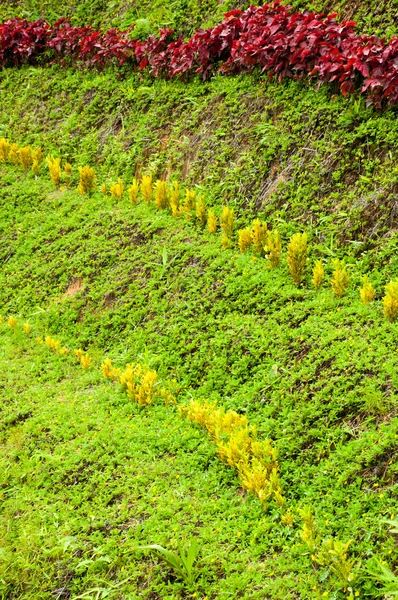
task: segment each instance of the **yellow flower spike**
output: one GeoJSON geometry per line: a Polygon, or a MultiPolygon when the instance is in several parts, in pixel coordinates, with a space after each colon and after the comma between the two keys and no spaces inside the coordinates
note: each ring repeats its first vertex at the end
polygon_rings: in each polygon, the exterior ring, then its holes
{"type": "Polygon", "coordinates": [[[253,239],[252,236],[252,230],[249,228],[245,228],[238,231],[238,245],[241,253],[245,253],[251,247],[253,239]]]}
{"type": "Polygon", "coordinates": [[[158,209],[163,210],[168,207],[168,201],[167,186],[166,181],[162,180],[157,180],[155,186],[155,204],[158,209]]]}
{"type": "Polygon", "coordinates": [[[296,233],[291,238],[287,251],[287,260],[290,273],[296,285],[299,286],[303,280],[307,259],[308,250],[306,233],[296,233]]]}
{"type": "Polygon", "coordinates": [[[266,245],[267,237],[267,225],[263,222],[258,219],[253,221],[251,232],[254,250],[260,254],[264,253],[264,246],[266,245]]]}
{"type": "Polygon", "coordinates": [[[335,268],[331,282],[331,283],[335,296],[339,298],[342,297],[349,284],[350,279],[349,278],[344,261],[336,259],[334,262],[334,268],[335,268]]]}
{"type": "Polygon", "coordinates": [[[129,398],[135,401],[143,407],[152,403],[155,392],[155,386],[157,382],[157,375],[156,371],[148,369],[138,363],[126,364],[126,370],[122,373],[120,375],[119,381],[126,392],[129,398]]]}
{"type": "Polygon", "coordinates": [[[47,156],[46,161],[47,164],[49,169],[50,177],[54,185],[58,188],[60,184],[61,176],[61,159],[59,158],[54,158],[50,156],[47,156]]]}
{"type": "Polygon", "coordinates": [[[71,351],[67,348],[62,348],[58,350],[58,354],[63,355],[68,355],[70,352],[71,351]]]}
{"type": "Polygon", "coordinates": [[[176,217],[180,215],[180,192],[179,185],[178,181],[174,181],[170,188],[169,195],[169,204],[172,211],[172,216],[176,217]]]}
{"type": "Polygon", "coordinates": [[[228,249],[232,247],[232,240],[226,235],[228,234],[223,233],[222,235],[221,244],[223,249],[228,249]]]}
{"type": "Polygon", "coordinates": [[[138,182],[136,178],[134,178],[132,184],[128,189],[128,193],[130,202],[133,204],[137,203],[139,192],[139,186],[138,182]]]}
{"type": "Polygon", "coordinates": [[[18,167],[19,161],[19,148],[18,144],[14,143],[12,144],[11,144],[8,156],[8,160],[13,164],[18,167]]]}
{"type": "Polygon", "coordinates": [[[392,281],[386,285],[385,288],[386,291],[383,299],[384,311],[385,316],[389,322],[394,322],[398,315],[398,281],[392,281]]]}
{"type": "Polygon", "coordinates": [[[282,515],[281,520],[282,524],[288,526],[292,526],[294,522],[294,518],[293,514],[289,511],[282,515]]]}
{"type": "Polygon", "coordinates": [[[141,180],[141,184],[140,186],[143,199],[144,199],[149,205],[152,199],[153,189],[153,183],[152,174],[148,175],[143,175],[141,180]]]}
{"type": "Polygon", "coordinates": [[[117,198],[121,201],[123,198],[124,186],[123,182],[119,176],[117,183],[111,185],[110,188],[111,197],[117,198]]]}
{"type": "Polygon", "coordinates": [[[42,148],[38,148],[32,151],[32,170],[35,175],[39,175],[40,174],[41,164],[43,159],[43,155],[41,149],[42,148]]]}
{"type": "Polygon", "coordinates": [[[277,505],[282,507],[285,503],[285,499],[284,498],[279,490],[275,490],[274,493],[274,497],[277,505]]]}
{"type": "Polygon", "coordinates": [[[6,139],[4,138],[0,138],[0,162],[7,162],[9,155],[11,147],[11,146],[10,142],[6,139]]]}
{"type": "Polygon", "coordinates": [[[58,340],[56,340],[50,336],[46,336],[45,341],[46,344],[49,348],[54,350],[57,351],[59,350],[61,346],[61,342],[58,340]]]}
{"type": "Polygon", "coordinates": [[[324,278],[324,269],[322,261],[318,260],[315,264],[314,268],[313,269],[313,277],[312,281],[314,285],[314,286],[317,290],[320,286],[324,278]]]}
{"type": "Polygon", "coordinates": [[[80,349],[76,349],[75,351],[74,349],[74,355],[80,362],[82,355],[83,357],[84,351],[80,349]]]}
{"type": "Polygon", "coordinates": [[[217,219],[213,210],[209,208],[207,215],[207,223],[208,231],[211,233],[215,233],[217,229],[217,219]]]}
{"type": "Polygon", "coordinates": [[[187,189],[185,195],[184,204],[183,202],[182,209],[181,209],[183,213],[185,213],[186,218],[189,219],[191,218],[191,214],[195,207],[196,192],[192,189],[187,189]]]}
{"type": "Polygon", "coordinates": [[[82,195],[89,194],[95,187],[95,170],[87,165],[86,166],[78,168],[80,177],[78,188],[78,192],[82,195]]]}
{"type": "Polygon", "coordinates": [[[23,328],[27,336],[29,336],[31,332],[31,327],[29,323],[27,322],[23,324],[23,328]]]}
{"type": "Polygon", "coordinates": [[[17,319],[14,317],[10,317],[7,322],[10,327],[15,330],[16,327],[18,322],[17,323],[17,319]]]}
{"type": "Polygon", "coordinates": [[[220,220],[220,225],[225,237],[229,239],[232,239],[233,232],[235,221],[234,209],[229,208],[228,206],[224,206],[220,220]]]}
{"type": "Polygon", "coordinates": [[[206,205],[205,200],[203,195],[200,195],[196,202],[196,216],[203,227],[206,223],[206,205]]]}
{"type": "Polygon", "coordinates": [[[109,379],[113,381],[117,380],[120,374],[120,369],[112,367],[112,363],[111,361],[108,357],[101,366],[101,369],[104,377],[109,379]]]}
{"type": "Polygon", "coordinates": [[[267,254],[267,258],[269,259],[271,268],[274,268],[278,266],[281,260],[281,252],[282,248],[280,234],[276,229],[271,231],[267,232],[267,240],[264,249],[267,254]]]}
{"type": "Polygon", "coordinates": [[[226,411],[222,408],[218,408],[215,404],[193,401],[180,412],[190,420],[206,428],[216,444],[219,457],[225,463],[235,468],[242,483],[242,487],[258,496],[260,500],[264,502],[273,498],[280,505],[284,505],[278,473],[277,453],[269,440],[257,441],[255,428],[249,426],[246,416],[238,414],[234,411],[226,411]]]}
{"type": "Polygon", "coordinates": [[[33,163],[32,151],[30,147],[31,146],[25,146],[27,147],[19,148],[18,152],[20,164],[21,164],[24,171],[28,171],[32,165],[33,163]]]}
{"type": "Polygon", "coordinates": [[[373,302],[375,295],[375,291],[371,282],[369,278],[366,274],[362,279],[363,284],[359,291],[360,291],[360,296],[361,300],[365,305],[370,303],[373,302]]]}
{"type": "Polygon", "coordinates": [[[92,365],[92,361],[88,354],[86,353],[87,354],[83,354],[80,359],[80,362],[84,370],[86,370],[92,365]]]}
{"type": "Polygon", "coordinates": [[[69,187],[72,173],[72,165],[68,162],[66,162],[64,166],[64,174],[66,186],[69,187]]]}
{"type": "Polygon", "coordinates": [[[43,339],[41,337],[37,337],[36,339],[36,343],[39,344],[39,345],[43,343],[43,339]]]}

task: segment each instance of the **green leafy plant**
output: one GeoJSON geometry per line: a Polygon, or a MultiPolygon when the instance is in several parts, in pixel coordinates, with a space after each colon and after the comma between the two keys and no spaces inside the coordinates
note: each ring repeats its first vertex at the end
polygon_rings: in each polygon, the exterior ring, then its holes
{"type": "Polygon", "coordinates": [[[376,592],[379,597],[394,598],[398,597],[398,578],[385,563],[378,558],[374,557],[368,564],[365,572],[373,579],[380,583],[382,587],[376,592]]]}
{"type": "MultiPolygon", "coordinates": [[[[386,563],[378,557],[372,557],[365,569],[365,573],[383,586],[378,590],[378,596],[383,596],[389,598],[394,598],[398,597],[398,575],[395,575],[386,563]]],[[[384,520],[383,522],[392,526],[389,531],[393,534],[398,534],[398,520],[384,520]]]]}
{"type": "Polygon", "coordinates": [[[136,550],[147,550],[156,552],[167,564],[170,568],[174,570],[175,574],[183,580],[186,584],[191,585],[195,582],[197,575],[193,567],[195,561],[199,552],[199,548],[196,539],[193,539],[185,553],[180,544],[178,547],[178,553],[175,553],[166,549],[162,546],[157,544],[146,545],[137,547],[136,550]]]}

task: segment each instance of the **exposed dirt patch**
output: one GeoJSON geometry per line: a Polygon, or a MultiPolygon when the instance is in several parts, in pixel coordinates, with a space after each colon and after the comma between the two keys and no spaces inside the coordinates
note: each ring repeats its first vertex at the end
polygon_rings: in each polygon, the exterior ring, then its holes
{"type": "Polygon", "coordinates": [[[69,285],[64,295],[64,298],[72,297],[81,291],[83,287],[83,280],[80,276],[79,278],[74,278],[70,284],[69,285]]]}
{"type": "Polygon", "coordinates": [[[104,304],[107,308],[111,308],[114,304],[116,300],[116,294],[113,292],[109,292],[104,295],[104,304]]]}

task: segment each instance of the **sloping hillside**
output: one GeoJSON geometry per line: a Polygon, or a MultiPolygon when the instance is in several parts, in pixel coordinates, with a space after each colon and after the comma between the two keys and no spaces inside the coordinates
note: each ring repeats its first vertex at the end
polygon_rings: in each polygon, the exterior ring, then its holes
{"type": "MultiPolygon", "coordinates": [[[[396,508],[397,504],[397,340],[398,284],[386,285],[397,278],[397,108],[367,107],[358,93],[344,98],[332,84],[316,88],[310,80],[279,82],[260,72],[181,81],[155,78],[146,72],[110,67],[100,71],[43,64],[0,71],[0,136],[20,145],[0,159],[0,334],[2,342],[1,439],[0,591],[4,599],[29,598],[270,598],[392,598],[397,592],[396,508]],[[157,374],[154,401],[142,407],[118,374],[103,381],[105,359],[124,374],[132,363],[157,374]],[[201,551],[194,567],[195,580],[136,546],[156,543],[177,553],[197,537],[201,551]],[[24,165],[22,147],[29,145],[61,160],[60,178],[51,180],[45,159],[24,165]],[[294,279],[292,235],[307,233],[301,281],[294,279]],[[167,198],[145,198],[143,176],[166,181],[167,198]],[[95,168],[95,189],[82,191],[78,166],[95,168]],[[265,237],[254,249],[253,218],[265,237]],[[226,225],[225,207],[234,212],[235,222],[226,225]],[[178,207],[170,203],[178,181],[178,207]]],[[[205,23],[215,23],[230,5],[70,3],[62,7],[77,23],[126,26],[139,19],[143,34],[169,24],[186,34],[205,23]]],[[[395,8],[343,3],[337,7],[347,18],[359,13],[361,30],[394,33],[395,8]]],[[[59,17],[60,6],[50,2],[3,5],[0,16],[59,17]]]]}

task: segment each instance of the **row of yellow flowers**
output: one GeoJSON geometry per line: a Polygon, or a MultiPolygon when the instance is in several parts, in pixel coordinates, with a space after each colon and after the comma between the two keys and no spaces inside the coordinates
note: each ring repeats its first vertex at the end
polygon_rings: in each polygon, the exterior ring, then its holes
{"type": "MultiPolygon", "coordinates": [[[[265,508],[269,502],[273,502],[282,509],[281,522],[285,527],[291,527],[295,520],[292,508],[287,508],[279,475],[279,467],[277,451],[269,440],[258,440],[256,428],[250,425],[246,416],[210,403],[192,400],[188,405],[181,404],[177,407],[180,415],[206,429],[216,446],[218,454],[222,462],[235,469],[243,488],[258,497],[265,508]]],[[[351,600],[358,595],[353,586],[357,573],[357,565],[355,560],[349,557],[348,551],[351,541],[343,542],[336,538],[321,538],[311,506],[295,509],[301,524],[300,537],[308,549],[313,563],[324,567],[334,573],[347,592],[347,598],[351,600]]],[[[110,359],[106,358],[100,365],[102,376],[113,382],[120,383],[127,396],[143,407],[151,404],[155,397],[162,397],[166,404],[176,404],[176,397],[168,385],[156,390],[159,380],[157,372],[139,363],[127,364],[125,370],[114,367],[110,359]]],[[[62,346],[61,341],[48,335],[34,338],[37,344],[44,344],[52,351],[62,356],[72,355],[78,360],[84,370],[94,367],[96,363],[89,354],[80,349],[73,350],[62,346]]],[[[0,316],[0,323],[6,323],[14,332],[20,325],[18,320],[13,316],[5,320],[0,316]]],[[[23,322],[22,327],[27,337],[32,337],[32,328],[29,322],[23,322]]]]}
{"type": "MultiPolygon", "coordinates": [[[[279,475],[279,468],[276,450],[268,440],[258,441],[255,428],[249,425],[246,417],[238,415],[235,411],[227,411],[213,404],[191,401],[188,406],[182,405],[178,407],[179,414],[207,429],[216,445],[218,453],[222,461],[236,469],[244,489],[255,494],[264,504],[273,498],[280,507],[284,505],[279,475]]],[[[103,377],[115,383],[119,383],[129,398],[143,407],[151,404],[156,397],[164,399],[166,405],[176,404],[175,385],[167,383],[161,385],[157,371],[138,362],[127,364],[124,370],[114,367],[110,359],[106,358],[100,366],[103,377]]],[[[95,362],[89,354],[81,349],[72,350],[62,345],[61,341],[49,335],[34,338],[38,345],[44,344],[52,351],[62,356],[73,355],[85,370],[95,366],[95,362]]],[[[9,327],[15,331],[19,325],[18,320],[12,316],[6,321],[9,327]]],[[[26,322],[21,325],[27,337],[32,337],[32,329],[30,323],[26,322]]],[[[4,321],[0,316],[0,323],[4,321]]]]}
{"type": "MultiPolygon", "coordinates": [[[[198,197],[194,189],[186,189],[184,194],[178,181],[168,183],[163,180],[153,181],[152,174],[144,174],[140,179],[134,178],[131,185],[126,192],[132,205],[138,202],[140,195],[147,204],[154,203],[159,210],[169,209],[174,217],[183,216],[188,219],[196,218],[210,233],[216,233],[220,227],[222,233],[221,244],[224,249],[231,248],[234,244],[235,216],[234,209],[224,206],[219,216],[213,208],[208,208],[202,193],[198,197]]],[[[255,255],[267,257],[270,269],[278,267],[282,259],[282,243],[280,233],[276,230],[269,230],[266,224],[256,218],[251,225],[237,231],[237,245],[242,253],[253,250],[255,255]]],[[[4,138],[0,138],[0,162],[9,162],[22,167],[24,171],[32,170],[35,175],[39,175],[44,161],[41,149],[33,149],[29,146],[21,147],[4,138]]],[[[307,276],[309,247],[306,233],[296,233],[291,238],[287,246],[286,259],[290,274],[296,286],[302,285],[307,276]]],[[[72,165],[66,162],[61,166],[61,159],[48,156],[45,160],[52,181],[57,188],[62,184],[69,188],[72,175],[72,165]]],[[[330,284],[335,296],[340,299],[349,287],[350,277],[344,262],[336,259],[333,263],[333,271],[330,284]]],[[[390,321],[395,321],[398,316],[398,281],[390,281],[385,287],[383,306],[385,317],[390,321]]],[[[78,168],[79,174],[78,192],[83,195],[90,194],[95,188],[96,175],[94,169],[86,165],[78,168]]],[[[362,279],[362,285],[359,289],[360,300],[365,304],[371,304],[375,298],[375,290],[369,278],[366,274],[362,279]]],[[[103,184],[100,189],[103,194],[108,194],[121,201],[125,196],[125,187],[122,179],[118,178],[117,182],[109,185],[103,184]]],[[[320,288],[325,278],[325,264],[318,259],[312,269],[312,283],[316,289],[320,288]]]]}

